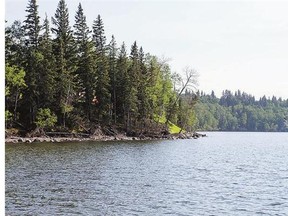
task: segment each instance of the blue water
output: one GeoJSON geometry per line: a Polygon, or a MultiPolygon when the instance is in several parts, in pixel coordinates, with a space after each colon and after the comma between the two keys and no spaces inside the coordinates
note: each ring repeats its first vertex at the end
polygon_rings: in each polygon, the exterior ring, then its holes
{"type": "Polygon", "coordinates": [[[178,215],[288,215],[288,133],[225,133],[216,132],[207,133],[208,137],[195,140],[151,141],[66,143],[6,144],[6,165],[5,203],[6,214],[13,215],[178,215]]]}

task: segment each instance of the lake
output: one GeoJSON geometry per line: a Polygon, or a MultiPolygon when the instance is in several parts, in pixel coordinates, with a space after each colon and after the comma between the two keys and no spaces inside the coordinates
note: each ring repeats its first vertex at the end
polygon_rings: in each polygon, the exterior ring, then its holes
{"type": "Polygon", "coordinates": [[[288,133],[259,133],[209,132],[207,137],[193,140],[130,141],[71,143],[42,143],[20,144],[6,144],[5,157],[6,164],[5,189],[5,211],[9,215],[135,215],[288,215],[288,133]]]}

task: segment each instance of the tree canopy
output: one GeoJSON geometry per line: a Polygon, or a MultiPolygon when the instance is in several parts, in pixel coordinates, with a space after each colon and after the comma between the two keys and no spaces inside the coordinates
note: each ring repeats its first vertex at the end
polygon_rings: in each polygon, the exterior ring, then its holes
{"type": "Polygon", "coordinates": [[[210,94],[198,93],[199,101],[195,106],[196,118],[196,127],[203,130],[237,131],[263,131],[267,132],[284,131],[288,131],[287,123],[288,111],[288,100],[284,100],[281,98],[276,98],[274,95],[271,99],[264,96],[256,100],[255,97],[239,90],[234,93],[228,90],[224,90],[220,98],[217,98],[213,92],[210,94]]]}
{"type": "Polygon", "coordinates": [[[136,40],[129,47],[123,42],[119,43],[114,35],[108,40],[105,34],[104,21],[100,15],[96,16],[90,28],[87,24],[85,13],[80,2],[74,16],[74,25],[70,24],[68,7],[65,0],[60,0],[50,25],[47,15],[41,23],[41,18],[38,14],[38,5],[36,0],[28,0],[25,17],[23,22],[16,20],[12,25],[5,28],[5,114],[6,128],[15,127],[28,132],[38,127],[53,130],[75,131],[91,133],[99,126],[120,128],[128,133],[158,130],[163,131],[175,124],[179,126],[178,132],[183,131],[198,130],[245,131],[288,131],[288,101],[274,96],[270,98],[264,96],[257,100],[252,96],[239,90],[234,93],[226,89],[220,98],[216,97],[213,90],[210,95],[197,91],[197,84],[198,72],[187,66],[182,73],[187,77],[182,77],[180,73],[172,72],[167,59],[162,59],[146,51],[136,40]]]}
{"type": "Polygon", "coordinates": [[[121,128],[127,132],[151,130],[164,125],[159,119],[166,119],[175,123],[180,123],[186,131],[192,127],[195,116],[194,112],[190,112],[193,105],[179,100],[180,93],[173,86],[173,76],[169,64],[161,59],[147,52],[135,40],[130,49],[122,41],[120,48],[114,35],[108,42],[105,34],[104,21],[100,15],[96,16],[91,27],[87,25],[85,13],[80,2],[76,11],[74,25],[70,24],[69,19],[70,15],[65,0],[60,0],[52,20],[51,27],[47,15],[41,23],[41,18],[38,14],[38,5],[36,0],[28,0],[24,22],[16,21],[5,29],[6,91],[6,104],[7,122],[6,127],[17,127],[28,131],[37,128],[47,128],[51,130],[82,131],[92,133],[97,126],[113,126],[121,128]],[[183,113],[190,113],[188,120],[184,120],[183,113]]]}

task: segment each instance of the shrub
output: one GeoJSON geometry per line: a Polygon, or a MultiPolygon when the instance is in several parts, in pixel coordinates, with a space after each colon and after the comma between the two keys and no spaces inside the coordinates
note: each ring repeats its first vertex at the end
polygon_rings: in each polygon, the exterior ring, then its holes
{"type": "Polygon", "coordinates": [[[42,109],[39,109],[37,114],[36,117],[36,122],[35,122],[38,128],[43,129],[52,127],[56,124],[57,120],[57,118],[55,114],[51,112],[49,108],[44,108],[46,109],[40,108],[42,109]]]}

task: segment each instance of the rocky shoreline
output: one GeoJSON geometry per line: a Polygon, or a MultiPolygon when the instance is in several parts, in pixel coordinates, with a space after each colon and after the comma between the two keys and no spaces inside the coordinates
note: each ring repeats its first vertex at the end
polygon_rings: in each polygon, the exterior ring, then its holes
{"type": "Polygon", "coordinates": [[[195,132],[191,133],[187,133],[173,134],[166,135],[152,136],[146,136],[142,135],[136,136],[128,136],[124,134],[119,134],[111,136],[112,135],[101,135],[85,137],[80,137],[70,136],[66,137],[56,136],[57,137],[51,136],[29,137],[25,137],[11,136],[5,138],[5,143],[44,143],[42,142],[48,143],[52,143],[73,142],[79,142],[100,141],[119,141],[140,140],[165,140],[186,139],[195,139],[206,136],[206,134],[202,134],[195,132]]]}

